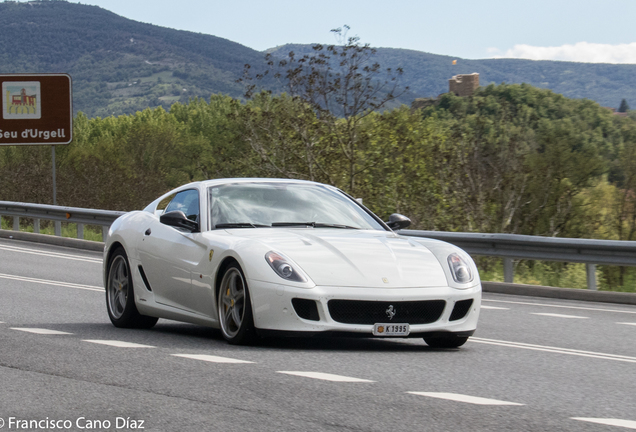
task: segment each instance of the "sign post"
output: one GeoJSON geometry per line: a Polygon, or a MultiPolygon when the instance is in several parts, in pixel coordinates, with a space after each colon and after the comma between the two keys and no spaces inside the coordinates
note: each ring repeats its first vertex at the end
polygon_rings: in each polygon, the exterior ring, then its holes
{"type": "Polygon", "coordinates": [[[53,201],[56,205],[55,152],[55,145],[66,145],[72,141],[72,120],[73,116],[72,101],[72,84],[71,77],[67,74],[9,74],[0,76],[0,80],[2,104],[2,114],[0,118],[0,145],[52,145],[53,201]]]}

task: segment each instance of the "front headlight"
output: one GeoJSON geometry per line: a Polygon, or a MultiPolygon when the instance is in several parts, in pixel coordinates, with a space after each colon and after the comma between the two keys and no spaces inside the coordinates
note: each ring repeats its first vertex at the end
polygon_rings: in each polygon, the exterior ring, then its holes
{"type": "Polygon", "coordinates": [[[286,280],[298,282],[308,282],[304,275],[294,269],[292,265],[288,261],[285,257],[273,251],[269,251],[265,256],[265,259],[274,271],[282,278],[286,280]]]}
{"type": "Polygon", "coordinates": [[[471,282],[474,278],[469,264],[457,253],[453,253],[449,255],[447,260],[454,280],[459,283],[467,283],[471,282]]]}

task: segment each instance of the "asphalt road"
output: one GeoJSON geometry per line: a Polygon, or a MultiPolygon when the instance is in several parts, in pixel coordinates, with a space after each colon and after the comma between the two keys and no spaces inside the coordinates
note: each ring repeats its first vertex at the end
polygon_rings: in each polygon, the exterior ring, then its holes
{"type": "Polygon", "coordinates": [[[478,331],[462,349],[434,350],[418,339],[271,339],[255,347],[237,347],[226,344],[216,330],[161,320],[153,330],[125,330],[112,327],[106,313],[99,253],[0,239],[0,432],[21,430],[276,431],[617,431],[636,428],[636,307],[631,306],[485,294],[478,331]]]}

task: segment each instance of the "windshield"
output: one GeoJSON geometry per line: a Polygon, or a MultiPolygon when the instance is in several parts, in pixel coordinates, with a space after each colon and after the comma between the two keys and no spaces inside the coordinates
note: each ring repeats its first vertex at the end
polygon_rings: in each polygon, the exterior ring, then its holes
{"type": "Polygon", "coordinates": [[[238,183],[213,186],[208,189],[212,227],[219,228],[248,228],[282,226],[310,226],[316,228],[328,227],[339,228],[385,230],[371,215],[345,195],[322,185],[290,183],[260,183],[238,183]]]}

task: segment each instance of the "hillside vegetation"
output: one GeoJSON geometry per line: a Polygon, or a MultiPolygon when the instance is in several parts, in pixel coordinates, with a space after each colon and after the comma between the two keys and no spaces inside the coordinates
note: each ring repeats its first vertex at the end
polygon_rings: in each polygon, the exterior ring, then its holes
{"type": "MultiPolygon", "coordinates": [[[[636,240],[636,121],[612,115],[610,111],[589,100],[576,100],[525,84],[482,87],[473,97],[461,98],[447,93],[422,111],[403,106],[359,118],[358,137],[352,150],[340,146],[342,135],[348,129],[344,118],[329,127],[301,99],[260,93],[245,103],[227,96],[213,96],[209,102],[199,99],[173,105],[170,110],[147,109],[134,115],[90,119],[80,113],[74,122],[74,143],[57,148],[58,202],[62,205],[120,210],[140,209],[163,192],[192,180],[226,177],[288,177],[309,179],[333,184],[363,200],[366,205],[385,219],[393,212],[404,213],[413,219],[413,228],[453,231],[501,232],[536,235],[636,240]]],[[[1,147],[0,152],[0,200],[51,203],[51,190],[41,179],[50,177],[51,155],[49,147],[1,147]]],[[[529,282],[571,286],[585,285],[584,270],[568,271],[576,267],[557,264],[551,267],[533,266],[518,272],[529,282]]],[[[605,267],[598,271],[603,288],[633,287],[633,276],[628,270],[605,267]]],[[[498,265],[484,260],[482,267],[486,272],[498,265]]]]}
{"type": "MultiPolygon", "coordinates": [[[[241,45],[218,37],[145,24],[124,18],[99,7],[66,2],[61,0],[44,0],[25,3],[3,1],[0,7],[0,73],[68,73],[73,77],[75,113],[81,111],[90,117],[129,114],[148,107],[162,106],[167,110],[174,101],[184,103],[193,97],[202,97],[207,100],[213,93],[240,97],[244,89],[235,82],[242,75],[244,63],[255,67],[262,63],[264,54],[241,45]]],[[[456,65],[451,64],[454,57],[400,49],[378,48],[375,60],[386,67],[403,68],[402,85],[411,88],[392,105],[409,104],[417,97],[436,97],[448,90],[448,79],[457,74],[479,72],[482,85],[506,83],[527,83],[540,88],[547,88],[572,98],[589,98],[604,106],[617,107],[623,98],[632,106],[636,106],[636,65],[586,64],[582,63],[507,59],[497,60],[458,60],[456,65]]],[[[268,51],[282,58],[291,51],[302,53],[311,51],[311,45],[285,45],[268,51]]],[[[267,86],[275,91],[279,90],[270,81],[267,86]]]]}
{"type": "Polygon", "coordinates": [[[92,117],[135,112],[148,107],[163,106],[167,109],[173,103],[179,101],[185,102],[191,97],[222,93],[239,97],[243,88],[234,82],[242,72],[245,62],[256,64],[262,61],[262,54],[239,44],[213,36],[175,30],[137,22],[124,18],[99,7],[58,1],[42,1],[28,3],[0,2],[0,73],[69,73],[73,80],[74,108],[92,117]]]}
{"type": "MultiPolygon", "coordinates": [[[[411,90],[400,98],[401,103],[410,104],[413,99],[421,97],[434,97],[448,91],[448,79],[457,74],[479,73],[481,85],[508,83],[526,83],[539,88],[545,88],[572,98],[585,98],[593,100],[603,106],[617,108],[624,97],[630,106],[636,106],[636,65],[626,64],[599,64],[553,61],[537,61],[518,59],[497,59],[471,60],[404,49],[377,48],[376,61],[381,65],[394,68],[401,67],[404,71],[401,82],[411,90]],[[453,59],[458,62],[453,65],[453,59]]],[[[311,45],[288,44],[268,50],[272,55],[285,56],[290,50],[299,54],[311,52],[311,45]]]]}

